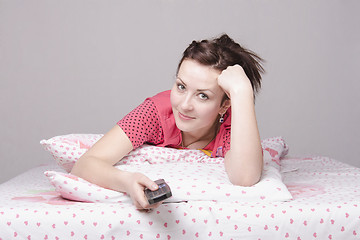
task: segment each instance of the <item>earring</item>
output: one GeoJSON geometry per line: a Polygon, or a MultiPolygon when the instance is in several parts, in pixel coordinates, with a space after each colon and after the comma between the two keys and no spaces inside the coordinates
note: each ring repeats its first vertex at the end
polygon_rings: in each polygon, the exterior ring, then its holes
{"type": "Polygon", "coordinates": [[[224,122],[224,116],[223,118],[224,114],[221,114],[220,119],[219,117],[219,122],[222,123],[224,122]]]}

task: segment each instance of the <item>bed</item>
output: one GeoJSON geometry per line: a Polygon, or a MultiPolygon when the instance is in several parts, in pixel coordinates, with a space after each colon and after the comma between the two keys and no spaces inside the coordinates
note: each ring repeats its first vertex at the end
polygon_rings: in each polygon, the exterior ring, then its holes
{"type": "Polygon", "coordinates": [[[298,240],[319,239],[360,239],[360,169],[327,157],[317,156],[292,157],[288,155],[288,147],[282,138],[271,138],[263,141],[265,166],[262,180],[254,187],[242,187],[232,186],[227,181],[223,171],[221,159],[209,159],[206,154],[196,150],[180,150],[145,146],[131,153],[117,167],[132,171],[141,171],[153,178],[164,177],[168,182],[173,192],[173,197],[156,209],[149,211],[138,211],[131,203],[128,196],[91,184],[68,173],[74,162],[102,135],[80,134],[55,137],[41,142],[45,149],[51,153],[55,160],[52,164],[38,166],[0,185],[0,239],[183,239],[294,239],[298,240]]]}

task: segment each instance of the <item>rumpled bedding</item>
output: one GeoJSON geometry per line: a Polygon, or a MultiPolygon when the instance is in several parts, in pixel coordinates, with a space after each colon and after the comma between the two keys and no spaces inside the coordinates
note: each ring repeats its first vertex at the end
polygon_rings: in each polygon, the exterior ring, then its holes
{"type": "MultiPolygon", "coordinates": [[[[140,172],[154,180],[162,178],[170,185],[173,196],[165,201],[168,203],[172,202],[191,201],[209,201],[240,202],[259,201],[263,202],[276,201],[287,201],[293,198],[283,182],[280,172],[280,158],[287,154],[288,148],[283,139],[278,137],[276,138],[267,139],[262,142],[264,151],[264,167],[261,179],[258,183],[251,187],[242,187],[231,184],[225,171],[223,158],[211,158],[200,150],[184,150],[146,145],[144,145],[131,152],[116,165],[116,168],[126,171],[133,172],[140,172]]],[[[50,171],[46,171],[45,174],[57,191],[64,198],[75,201],[90,202],[131,203],[130,197],[123,193],[103,188],[71,174],[62,172],[50,171]]],[[[73,159],[64,160],[66,155],[63,151],[61,156],[55,158],[66,171],[75,160],[73,159]]],[[[86,145],[90,147],[94,142],[85,141],[81,141],[78,134],[75,138],[79,141],[71,141],[67,140],[66,142],[76,142],[79,147],[86,145]]],[[[45,148],[54,152],[56,147],[53,140],[47,142],[45,148]]],[[[61,143],[64,149],[64,138],[62,138],[61,143]]],[[[45,145],[45,139],[41,143],[45,145]]],[[[67,139],[72,138],[68,136],[67,139]]]]}
{"type": "Polygon", "coordinates": [[[114,240],[137,239],[249,239],[263,240],[284,239],[306,240],[311,239],[322,239],[326,240],[337,239],[355,240],[360,238],[360,169],[348,165],[327,157],[317,156],[308,156],[296,157],[286,156],[280,160],[283,180],[294,199],[287,201],[271,201],[267,202],[260,199],[248,202],[212,201],[195,201],[164,203],[156,209],[148,212],[138,211],[131,203],[111,203],[97,202],[91,203],[66,200],[57,192],[44,175],[44,171],[52,171],[67,174],[65,170],[55,164],[40,166],[32,169],[0,185],[0,240],[17,239],[56,239],[60,240],[83,239],[91,240],[108,239],[114,240]]]}

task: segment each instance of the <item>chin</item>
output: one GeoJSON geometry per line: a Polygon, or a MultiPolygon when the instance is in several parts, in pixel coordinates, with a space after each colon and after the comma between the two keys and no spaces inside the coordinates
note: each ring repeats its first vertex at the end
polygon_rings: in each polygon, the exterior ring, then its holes
{"type": "Polygon", "coordinates": [[[180,124],[179,120],[175,120],[176,125],[179,130],[185,132],[189,131],[189,127],[183,125],[186,125],[181,123],[180,124]]]}
{"type": "Polygon", "coordinates": [[[194,128],[193,124],[187,123],[187,124],[182,122],[180,119],[175,118],[175,122],[177,127],[180,131],[187,132],[192,132],[190,131],[194,130],[194,128]]]}

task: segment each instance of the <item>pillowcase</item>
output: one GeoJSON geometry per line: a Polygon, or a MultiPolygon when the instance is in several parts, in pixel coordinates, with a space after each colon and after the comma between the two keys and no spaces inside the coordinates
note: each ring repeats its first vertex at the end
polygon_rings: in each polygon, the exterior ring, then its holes
{"type": "MultiPolygon", "coordinates": [[[[70,172],[73,166],[78,159],[95,143],[104,135],[102,134],[70,134],[68,135],[56,136],[47,140],[41,140],[40,143],[54,158],[58,165],[60,166],[68,172],[70,172]]],[[[144,145],[131,152],[120,161],[124,163],[138,163],[146,161],[150,163],[159,163],[174,162],[175,158],[173,152],[174,149],[168,148],[157,148],[153,146],[152,151],[150,152],[142,158],[136,158],[135,156],[142,153],[142,148],[148,148],[149,146],[144,145]]],[[[274,137],[263,140],[262,143],[264,158],[264,166],[271,164],[274,167],[280,170],[280,159],[288,153],[288,147],[282,137],[274,137]]],[[[223,163],[223,158],[204,158],[204,155],[197,150],[177,150],[177,162],[219,163],[223,163]]]]}
{"type": "MultiPolygon", "coordinates": [[[[143,145],[126,155],[116,166],[120,169],[133,172],[142,172],[153,180],[164,178],[170,185],[174,196],[167,201],[173,202],[195,200],[238,201],[252,201],[256,200],[267,201],[286,201],[292,199],[291,195],[282,181],[280,173],[280,159],[288,153],[288,146],[280,136],[263,140],[262,144],[264,157],[264,168],[261,181],[252,187],[241,187],[232,185],[229,181],[224,168],[224,158],[211,158],[199,150],[187,150],[143,145]]],[[[100,187],[85,180],[70,174],[48,170],[45,174],[61,195],[65,198],[77,201],[90,202],[130,202],[130,198],[126,194],[100,187]]],[[[54,137],[40,142],[43,147],[52,154],[58,165],[69,173],[77,160],[95,143],[101,138],[104,134],[71,134],[54,137]]]]}
{"type": "MultiPolygon", "coordinates": [[[[224,159],[220,158],[214,159],[208,156],[200,150],[182,150],[146,145],[144,145],[133,151],[122,160],[115,167],[122,170],[132,172],[141,172],[153,180],[164,178],[171,188],[173,196],[165,201],[172,202],[206,200],[236,202],[263,201],[286,201],[293,198],[282,181],[280,172],[277,163],[265,157],[267,163],[264,168],[261,180],[252,187],[242,187],[233,185],[229,180],[223,164],[224,159]]],[[[45,174],[56,189],[63,197],[71,200],[89,202],[131,202],[129,197],[123,193],[103,188],[70,174],[52,171],[47,171],[45,174]]],[[[283,154],[281,148],[278,154],[283,154]]]]}
{"type": "Polygon", "coordinates": [[[41,140],[40,143],[44,148],[47,151],[52,155],[58,165],[60,166],[68,172],[70,172],[73,166],[78,159],[95,143],[104,135],[102,134],[69,134],[67,135],[56,136],[47,140],[41,140]]]}
{"type": "Polygon", "coordinates": [[[44,173],[56,190],[63,198],[75,201],[84,202],[114,202],[118,203],[125,202],[131,202],[130,198],[126,197],[126,194],[100,187],[72,174],[62,172],[52,171],[46,171],[44,173]]]}
{"type": "Polygon", "coordinates": [[[289,148],[282,137],[271,137],[273,138],[269,138],[262,140],[261,144],[262,144],[264,158],[264,164],[269,164],[269,162],[265,160],[269,160],[270,158],[272,162],[276,163],[280,169],[281,164],[280,163],[280,159],[284,157],[288,154],[289,148]]]}

